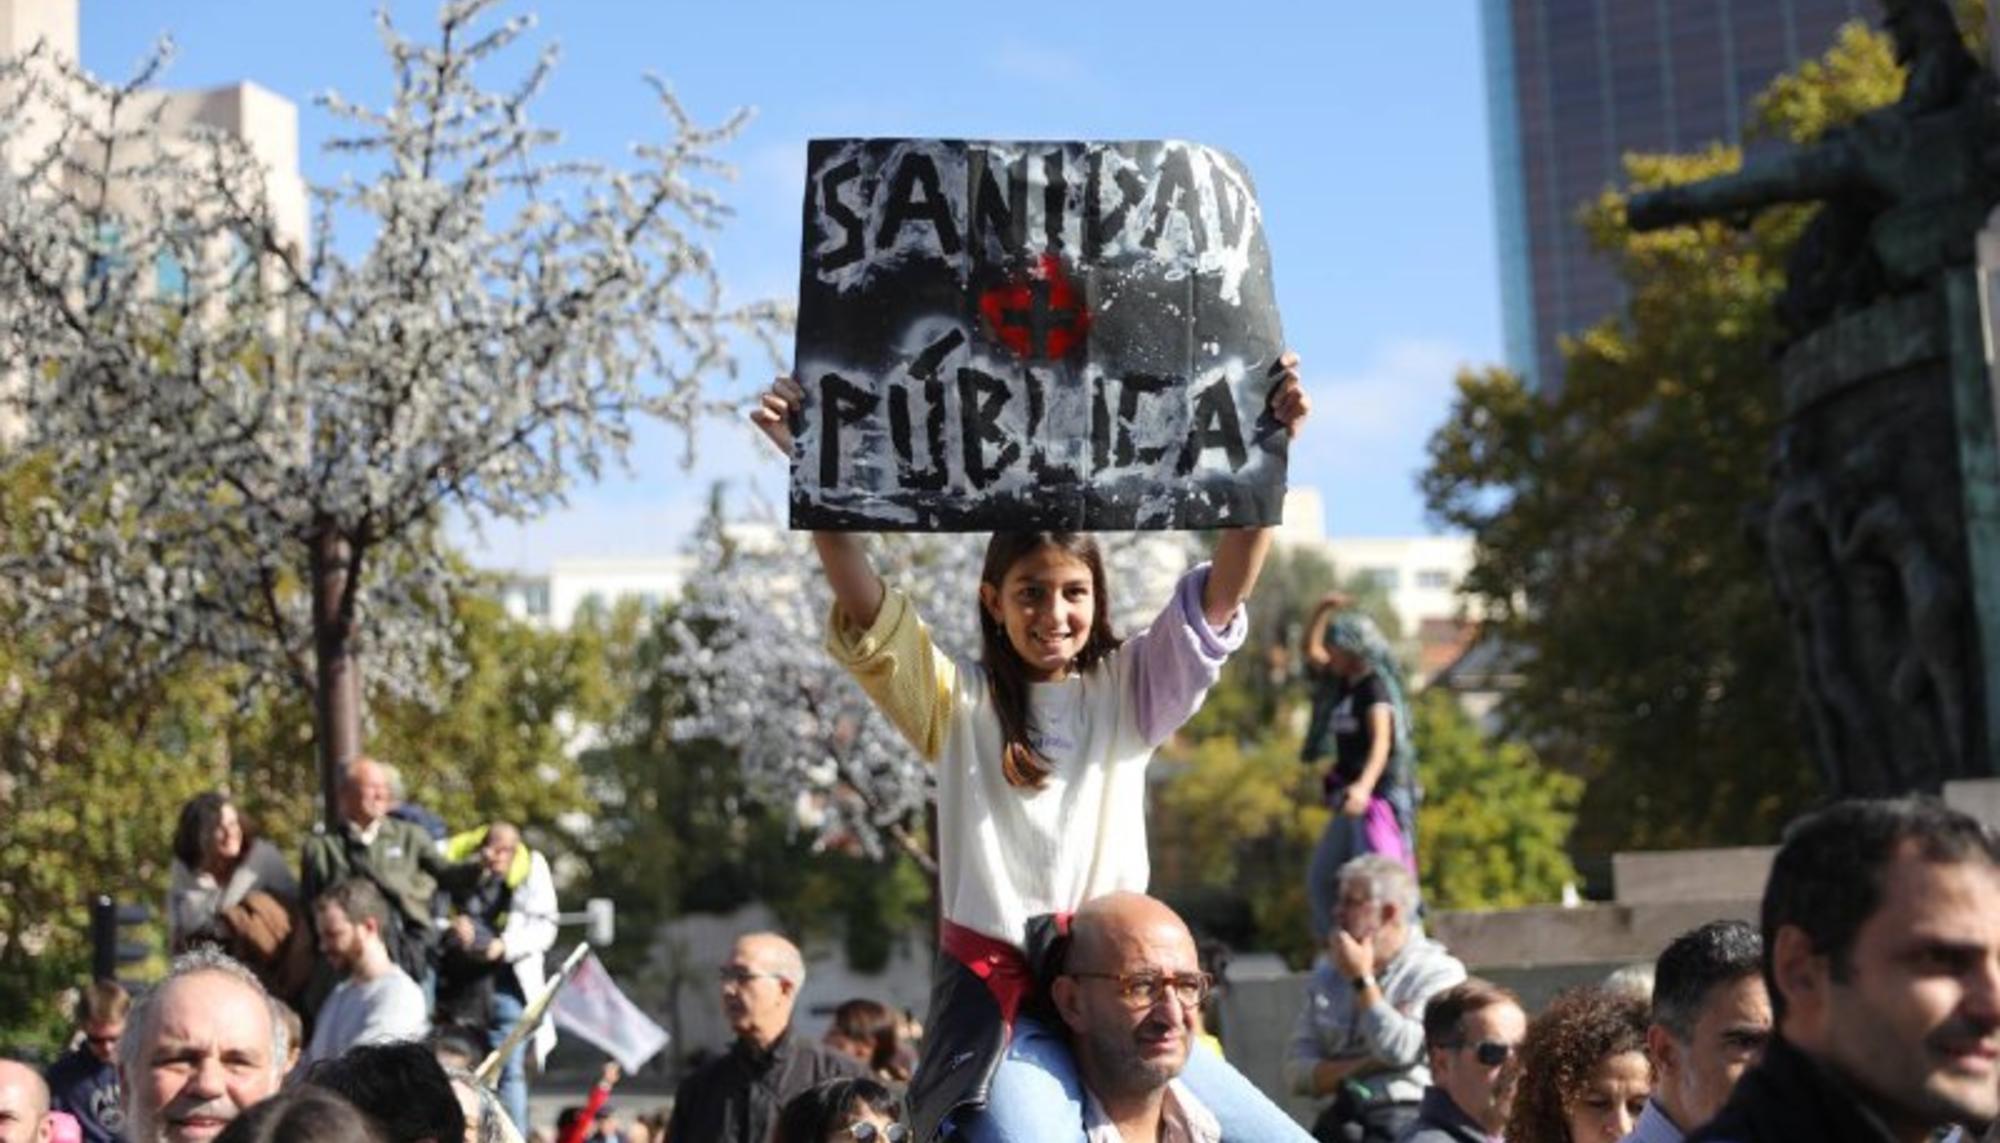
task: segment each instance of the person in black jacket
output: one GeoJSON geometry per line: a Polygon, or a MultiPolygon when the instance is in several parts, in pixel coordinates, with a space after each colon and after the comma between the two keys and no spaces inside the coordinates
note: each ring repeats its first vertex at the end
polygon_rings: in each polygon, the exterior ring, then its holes
{"type": "Polygon", "coordinates": [[[750,933],[737,939],[728,958],[719,966],[722,1006],[735,1038],[727,1051],[683,1080],[677,1089],[667,1137],[674,1143],[767,1143],[784,1103],[827,1079],[862,1077],[863,1069],[857,1062],[794,1032],[792,1015],[805,974],[803,960],[795,944],[774,933],[750,933]]]}
{"type": "Polygon", "coordinates": [[[116,1063],[116,1048],[124,1030],[131,1006],[131,996],[116,981],[98,980],[81,989],[77,1007],[78,1044],[49,1067],[45,1077],[51,1092],[52,1108],[72,1115],[81,1127],[84,1143],[117,1143],[125,1126],[116,1063]]]}
{"type": "Polygon", "coordinates": [[[2000,1114],[2000,837],[1971,818],[1927,797],[1846,801],[1794,823],[1774,861],[1762,904],[1763,966],[1777,1029],[1761,1063],[1746,1073],[1717,1117],[1689,1139],[1743,1143],[1789,1140],[1919,1143],[1950,1124],[1983,1124],[2000,1114]]]}
{"type": "Polygon", "coordinates": [[[1423,1011],[1426,1048],[1433,1081],[1423,1094],[1417,1119],[1398,1143],[1488,1143],[1499,1138],[1508,1116],[1519,1072],[1516,1054],[1527,1030],[1527,1017],[1515,993],[1479,978],[1470,978],[1432,997],[1423,1011]]]}

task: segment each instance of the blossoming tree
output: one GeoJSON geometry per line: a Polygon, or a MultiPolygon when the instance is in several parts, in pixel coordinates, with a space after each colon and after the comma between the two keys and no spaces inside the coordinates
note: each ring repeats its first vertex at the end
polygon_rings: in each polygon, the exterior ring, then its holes
{"type": "Polygon", "coordinates": [[[45,489],[0,562],[28,622],[61,634],[63,646],[149,671],[193,657],[242,666],[250,680],[296,686],[313,697],[322,788],[331,818],[336,767],[361,750],[363,663],[368,686],[410,694],[449,647],[448,595],[460,577],[436,540],[449,512],[520,520],[558,503],[577,479],[623,459],[638,419],[658,416],[687,431],[716,404],[705,387],[749,338],[768,338],[786,316],[773,304],[728,305],[703,239],[727,217],[716,150],[740,130],[743,115],[704,128],[655,80],[665,136],[612,165],[557,154],[558,137],[527,114],[555,61],[545,50],[503,91],[476,82],[529,30],[528,18],[496,19],[492,0],[454,0],[442,7],[435,39],[415,41],[378,17],[394,93],[379,110],[326,94],[319,103],[346,128],[329,146],[356,167],[339,181],[313,188],[310,239],[291,237],[268,171],[238,136],[162,130],[163,103],[149,87],[159,61],[126,84],[107,84],[42,49],[0,63],[0,325],[0,375],[15,436],[0,464],[35,475],[45,489]]]}

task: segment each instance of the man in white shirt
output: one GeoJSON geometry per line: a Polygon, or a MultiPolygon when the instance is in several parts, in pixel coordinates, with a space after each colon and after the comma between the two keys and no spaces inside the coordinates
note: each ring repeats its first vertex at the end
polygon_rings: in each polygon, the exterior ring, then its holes
{"type": "Polygon", "coordinates": [[[422,1038],[429,1028],[426,1000],[419,985],[391,959],[382,935],[392,916],[387,901],[373,883],[358,876],[336,883],[313,902],[320,952],[342,978],[317,1014],[312,1039],[302,1063],[332,1058],[359,1044],[422,1038]]]}
{"type": "Polygon", "coordinates": [[[1072,942],[1060,973],[1050,986],[1050,998],[1070,1031],[1085,1096],[1085,1129],[1089,1143],[1214,1143],[1222,1137],[1217,1121],[1178,1081],[1196,1037],[1196,1015],[1213,982],[1201,969],[1195,942],[1182,920],[1163,903],[1141,894],[1120,892],[1089,900],[1072,919],[1072,942]]]}

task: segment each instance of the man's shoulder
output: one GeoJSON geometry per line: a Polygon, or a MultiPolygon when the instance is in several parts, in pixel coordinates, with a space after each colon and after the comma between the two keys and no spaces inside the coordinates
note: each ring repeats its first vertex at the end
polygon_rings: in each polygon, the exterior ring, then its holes
{"type": "Polygon", "coordinates": [[[305,837],[301,847],[302,863],[321,862],[337,859],[342,852],[339,834],[320,825],[305,837]]]}
{"type": "Polygon", "coordinates": [[[96,1077],[100,1071],[111,1069],[109,1065],[102,1063],[80,1046],[65,1053],[49,1066],[44,1075],[45,1082],[52,1090],[63,1089],[87,1082],[96,1077]]]}
{"type": "Polygon", "coordinates": [[[400,966],[392,966],[390,970],[371,983],[370,993],[377,1004],[405,1003],[413,998],[423,1004],[423,988],[400,966]]]}
{"type": "Polygon", "coordinates": [[[434,841],[429,833],[420,825],[400,818],[384,817],[378,823],[375,848],[379,850],[392,843],[411,853],[417,853],[434,847],[434,841]]]}
{"type": "Polygon", "coordinates": [[[817,1070],[822,1078],[868,1078],[869,1070],[852,1057],[817,1043],[809,1043],[805,1045],[817,1059],[817,1070]]]}
{"type": "Polygon", "coordinates": [[[1463,963],[1440,942],[1426,935],[1418,934],[1411,939],[1404,953],[1409,957],[1409,971],[1412,979],[1427,984],[1435,984],[1442,989],[1465,979],[1467,971],[1463,963]]]}
{"type": "Polygon", "coordinates": [[[684,1100],[699,1100],[712,1090],[717,1082],[741,1071],[733,1066],[733,1052],[726,1050],[713,1056],[684,1076],[676,1087],[675,1100],[677,1104],[684,1100]]]}

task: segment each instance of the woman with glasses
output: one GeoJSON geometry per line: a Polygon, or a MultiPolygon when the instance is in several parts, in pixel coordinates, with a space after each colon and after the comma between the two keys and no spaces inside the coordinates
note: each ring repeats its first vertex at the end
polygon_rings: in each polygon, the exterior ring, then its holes
{"type": "Polygon", "coordinates": [[[1612,1143],[1629,1135],[1651,1092],[1653,1072],[1644,1048],[1649,1005],[1630,993],[1587,987],[1565,992],[1531,1023],[1520,1051],[1520,1074],[1504,1137],[1511,1143],[1612,1143]]]}
{"type": "Polygon", "coordinates": [[[870,1078],[854,1078],[826,1081],[789,1100],[781,1111],[771,1143],[903,1143],[910,1139],[909,1128],[902,1122],[900,1104],[888,1088],[870,1078]]]}

